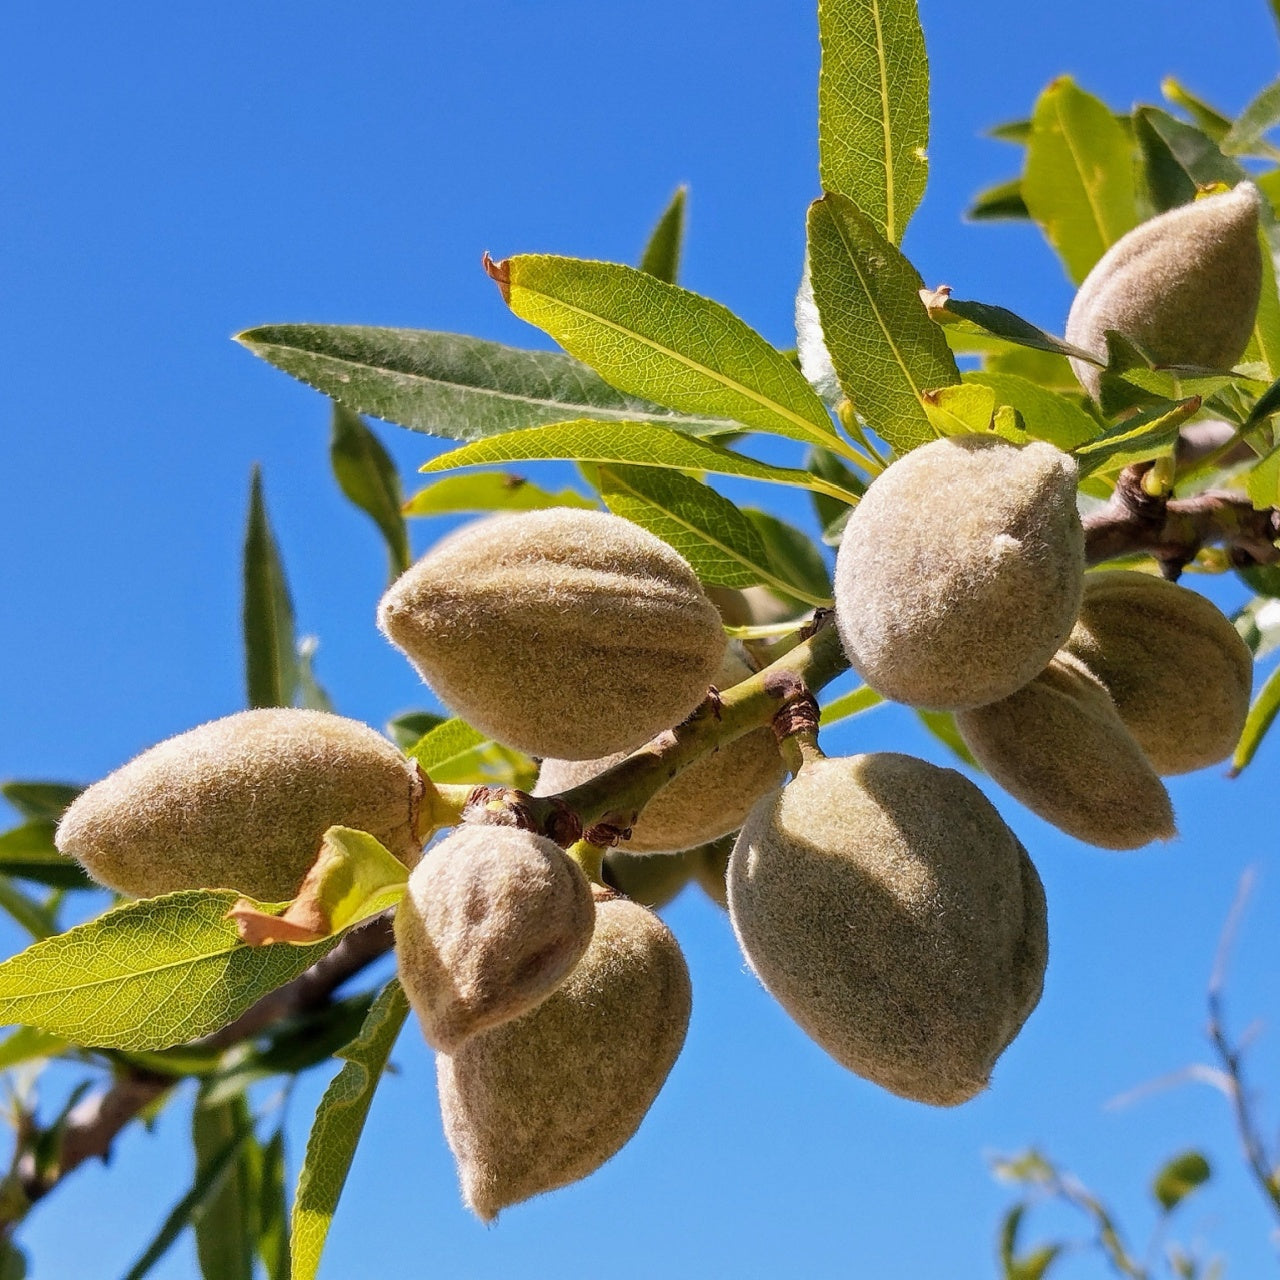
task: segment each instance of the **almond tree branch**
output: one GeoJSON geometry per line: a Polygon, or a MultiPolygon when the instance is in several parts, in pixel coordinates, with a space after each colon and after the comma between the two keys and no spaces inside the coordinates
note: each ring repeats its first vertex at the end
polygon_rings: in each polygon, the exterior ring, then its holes
{"type": "Polygon", "coordinates": [[[1106,506],[1084,518],[1086,560],[1091,566],[1121,556],[1145,552],[1156,558],[1165,577],[1176,580],[1187,565],[1205,545],[1220,544],[1227,548],[1233,564],[1240,566],[1280,563],[1280,508],[1255,510],[1248,496],[1238,491],[1212,490],[1183,499],[1152,496],[1145,491],[1141,482],[1151,463],[1130,466],[1120,473],[1114,494],[1106,506]]]}

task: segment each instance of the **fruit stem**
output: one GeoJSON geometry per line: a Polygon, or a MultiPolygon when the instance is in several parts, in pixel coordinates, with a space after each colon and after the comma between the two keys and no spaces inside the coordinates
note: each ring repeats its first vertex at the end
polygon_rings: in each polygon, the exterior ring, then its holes
{"type": "Polygon", "coordinates": [[[567,856],[576,862],[590,883],[603,886],[602,871],[605,847],[595,844],[584,838],[577,841],[566,849],[567,856]]]}

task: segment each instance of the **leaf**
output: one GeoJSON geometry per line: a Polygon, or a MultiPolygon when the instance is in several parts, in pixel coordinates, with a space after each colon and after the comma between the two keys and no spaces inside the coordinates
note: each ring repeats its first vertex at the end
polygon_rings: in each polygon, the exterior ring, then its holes
{"type": "Polygon", "coordinates": [[[331,1223],[378,1083],[409,1010],[401,985],[393,978],[378,996],[358,1040],[341,1054],[346,1063],[330,1084],[319,1104],[299,1179],[292,1216],[291,1249],[293,1261],[293,1280],[314,1280],[331,1223]]]}
{"type": "Polygon", "coordinates": [[[36,944],[0,965],[0,1022],[35,1026],[81,1044],[129,1050],[161,1049],[208,1034],[230,1022],[263,995],[297,976],[328,950],[331,942],[305,947],[244,947],[226,913],[238,896],[232,891],[188,891],[124,904],[87,923],[36,944]]]}
{"type": "Polygon", "coordinates": [[[926,187],[927,171],[929,78],[926,48],[914,0],[820,0],[819,21],[822,57],[819,85],[819,137],[820,171],[823,188],[854,200],[887,240],[898,242],[926,187]]]}
{"type": "Polygon", "coordinates": [[[1103,429],[1096,420],[1075,402],[1024,378],[1012,374],[978,371],[964,374],[965,383],[986,387],[993,391],[998,401],[1016,409],[1021,416],[1027,433],[1034,438],[1046,441],[1068,452],[1098,436],[1103,429]]]}
{"type": "Polygon", "coordinates": [[[513,312],[551,335],[570,354],[587,362],[610,383],[626,393],[649,397],[682,413],[733,420],[756,430],[843,449],[825,406],[793,363],[735,315],[720,304],[624,265],[543,255],[518,256],[488,267],[513,312]]]}
{"type": "Polygon", "coordinates": [[[987,221],[1011,219],[1028,219],[1030,215],[1022,193],[1020,177],[989,187],[976,196],[965,215],[971,221],[987,221]]]}
{"type": "MultiPolygon", "coordinates": [[[[1163,164],[1176,166],[1183,176],[1179,181],[1182,190],[1190,189],[1190,194],[1176,203],[1186,203],[1194,196],[1195,188],[1208,186],[1220,182],[1232,187],[1249,176],[1243,167],[1234,160],[1225,156],[1215,142],[1201,130],[1189,125],[1156,107],[1140,107],[1134,113],[1135,131],[1150,166],[1150,151],[1159,143],[1164,149],[1163,164]]],[[[1170,171],[1166,181],[1173,183],[1176,176],[1170,171]]]]}
{"type": "Polygon", "coordinates": [[[1272,507],[1280,507],[1280,447],[1277,447],[1256,463],[1245,478],[1246,487],[1252,503],[1255,509],[1262,510],[1272,507]]]}
{"type": "Polygon", "coordinates": [[[1280,710],[1280,667],[1276,667],[1270,675],[1255,698],[1248,713],[1239,741],[1233,754],[1230,776],[1237,776],[1252,760],[1263,739],[1280,710]]]}
{"type": "Polygon", "coordinates": [[[1166,139],[1165,132],[1155,128],[1150,117],[1151,108],[1138,108],[1133,115],[1134,135],[1142,161],[1141,171],[1143,194],[1152,214],[1158,214],[1191,202],[1195,197],[1197,188],[1166,139]]]}
{"type": "Polygon", "coordinates": [[[1251,342],[1242,359],[1244,365],[1257,360],[1267,367],[1269,378],[1280,378],[1280,296],[1278,292],[1272,245],[1265,226],[1260,226],[1258,233],[1262,271],[1259,303],[1251,342]]]}
{"type": "Polygon", "coordinates": [[[238,334],[236,340],[257,355],[356,412],[365,413],[416,431],[466,442],[568,417],[657,421],[696,436],[738,430],[732,422],[684,416],[619,392],[585,365],[561,353],[527,351],[463,335],[414,330],[351,326],[294,324],[261,327],[238,334]]]}
{"type": "Polygon", "coordinates": [[[473,728],[460,719],[450,719],[432,728],[415,744],[407,750],[407,755],[416,761],[423,772],[434,781],[440,780],[432,776],[459,758],[491,742],[488,736],[473,728]]]}
{"type": "Polygon", "coordinates": [[[391,458],[377,437],[356,413],[336,402],[333,407],[330,452],[332,470],[344,495],[374,521],[386,542],[389,560],[389,576],[392,581],[409,567],[411,560],[408,537],[401,509],[403,499],[398,472],[391,458]]]}
{"type": "Polygon", "coordinates": [[[530,460],[569,460],[670,468],[679,471],[733,475],[765,482],[814,489],[854,504],[857,498],[833,483],[804,471],[773,466],[655,425],[639,422],[620,424],[579,420],[530,429],[464,446],[432,460],[420,469],[424,472],[438,472],[470,466],[530,460]]]}
{"type": "Polygon", "coordinates": [[[752,508],[744,508],[743,512],[750,520],[763,541],[775,573],[783,585],[778,590],[789,598],[824,608],[831,603],[832,593],[830,573],[822,554],[807,535],[768,512],[752,508]]]}
{"type": "Polygon", "coordinates": [[[1230,155],[1254,155],[1265,134],[1280,123],[1280,80],[1276,80],[1262,90],[1247,106],[1220,143],[1223,152],[1230,155]]]}
{"type": "Polygon", "coordinates": [[[1007,1280],[1043,1280],[1049,1268],[1065,1251],[1065,1245],[1055,1243],[1041,1246],[1023,1255],[1014,1261],[1012,1268],[1006,1273],[1007,1280]]]}
{"type": "Polygon", "coordinates": [[[1280,565],[1250,567],[1238,571],[1241,578],[1259,594],[1252,599],[1233,616],[1233,625],[1250,650],[1256,660],[1260,661],[1280,648],[1280,586],[1280,565]]]}
{"type": "Polygon", "coordinates": [[[1171,406],[1162,406],[1127,419],[1111,430],[1075,450],[1081,478],[1102,471],[1113,472],[1135,463],[1153,458],[1172,448],[1182,425],[1200,409],[1201,401],[1198,396],[1171,406]]]}
{"type": "Polygon", "coordinates": [[[260,467],[254,466],[251,473],[250,502],[243,557],[243,627],[246,662],[247,697],[250,708],[292,706],[299,681],[296,664],[293,608],[280,554],[266,514],[260,467]]]}
{"type": "MultiPolygon", "coordinates": [[[[994,392],[982,386],[961,384],[927,392],[922,401],[930,422],[938,434],[947,436],[987,432],[992,429],[996,398],[994,392]]],[[[1025,433],[1020,433],[1020,444],[1026,440],[1025,433]]]]}
{"type": "Polygon", "coordinates": [[[920,402],[921,392],[960,382],[958,370],[942,331],[930,318],[919,297],[923,282],[913,267],[879,232],[872,221],[847,198],[830,193],[810,206],[808,225],[809,260],[814,294],[827,344],[841,386],[861,418],[897,451],[904,452],[937,437],[920,402]]]}
{"type": "Polygon", "coordinates": [[[825,727],[879,705],[884,701],[883,696],[868,686],[863,685],[833,700],[822,708],[820,724],[825,727]]]}
{"type": "Polygon", "coordinates": [[[236,1134],[206,1161],[202,1172],[198,1173],[190,1190],[181,1198],[167,1217],[156,1237],[125,1276],[123,1280],[142,1280],[192,1222],[195,1216],[210,1197],[216,1195],[223,1179],[240,1157],[245,1146],[253,1135],[251,1126],[236,1134]]]}
{"type": "Polygon", "coordinates": [[[981,772],[982,768],[964,741],[956,726],[954,716],[948,712],[923,709],[917,709],[916,714],[926,729],[955,755],[963,763],[981,772]]]}
{"type": "MultiPolygon", "coordinates": [[[[854,494],[860,494],[865,491],[865,483],[849,469],[840,458],[827,449],[814,448],[807,454],[804,465],[806,470],[836,484],[854,494]]],[[[852,508],[847,503],[820,492],[812,492],[810,496],[814,510],[823,527],[825,538],[832,534],[836,527],[842,529],[852,508]]]]}
{"type": "Polygon", "coordinates": [[[942,309],[947,314],[966,320],[998,338],[1018,345],[1072,359],[1080,359],[1095,365],[1103,364],[1096,356],[1051,335],[1005,308],[984,303],[954,299],[948,296],[942,309]]]}
{"type": "Polygon", "coordinates": [[[0,834],[0,873],[58,888],[78,890],[97,890],[102,888],[91,880],[78,863],[60,853],[54,843],[56,824],[51,821],[32,821],[0,834]]]}
{"type": "Polygon", "coordinates": [[[596,508],[598,504],[574,490],[566,488],[556,493],[548,492],[518,475],[508,472],[494,472],[464,476],[449,476],[423,488],[404,505],[405,516],[430,516],[476,511],[523,511],[555,507],[596,508]]]}
{"type": "Polygon", "coordinates": [[[411,711],[402,713],[388,721],[385,727],[388,735],[401,750],[407,750],[415,746],[422,737],[431,729],[445,722],[448,717],[427,711],[411,711]]]}
{"type": "Polygon", "coordinates": [[[206,1280],[253,1280],[254,1258],[257,1233],[257,1190],[246,1155],[247,1147],[257,1144],[247,1101],[243,1094],[213,1106],[198,1098],[191,1121],[197,1184],[211,1168],[220,1168],[220,1175],[211,1180],[207,1192],[192,1215],[201,1270],[206,1280]],[[229,1144],[238,1144],[237,1158],[224,1164],[219,1157],[229,1144]]]}
{"type": "Polygon", "coordinates": [[[262,1150],[259,1190],[258,1223],[258,1252],[267,1274],[267,1280],[291,1280],[291,1265],[289,1247],[288,1206],[285,1175],[284,1130],[279,1127],[262,1150]]]}
{"type": "MultiPolygon", "coordinates": [[[[697,480],[679,473],[640,467],[601,467],[598,472],[600,492],[610,510],[655,534],[682,555],[705,585],[732,587],[770,585],[797,595],[796,585],[777,576],[763,540],[752,520],[730,501],[697,480]]],[[[806,603],[819,604],[823,599],[809,599],[806,603]]]]}
{"type": "Polygon", "coordinates": [[[1078,88],[1066,75],[1052,82],[1036,102],[1022,185],[1023,197],[1032,216],[1061,257],[1071,279],[1078,285],[1105,251],[1138,222],[1131,140],[1105,103],[1078,88]]]}
{"type": "Polygon", "coordinates": [[[56,913],[35,900],[21,890],[6,876],[0,874],[0,907],[36,940],[49,937],[59,932],[56,913]]]}
{"type": "Polygon", "coordinates": [[[11,781],[0,785],[0,794],[25,818],[33,822],[57,822],[65,810],[84,789],[79,785],[55,782],[11,781]]]}
{"type": "Polygon", "coordinates": [[[639,266],[640,270],[670,284],[677,284],[684,235],[687,186],[681,185],[676,190],[671,200],[659,219],[646,245],[639,266]]]}
{"type": "Polygon", "coordinates": [[[314,659],[320,643],[315,636],[304,636],[298,642],[296,652],[298,679],[298,703],[303,708],[330,712],[334,710],[332,701],[324,687],[319,684],[314,673],[314,659]]]}
{"type": "Polygon", "coordinates": [[[1232,121],[1191,92],[1172,76],[1165,76],[1161,82],[1161,90],[1166,99],[1180,107],[1190,115],[1195,125],[1219,144],[1231,129],[1232,121]]]}
{"type": "Polygon", "coordinates": [[[18,1027],[0,1042],[0,1072],[29,1061],[58,1056],[68,1047],[68,1040],[34,1027],[18,1027]]]}
{"type": "Polygon", "coordinates": [[[1198,1151],[1187,1151],[1171,1159],[1157,1174],[1152,1187],[1154,1195],[1166,1213],[1173,1209],[1188,1195],[1208,1180],[1211,1175],[1211,1168],[1205,1157],[1198,1151]]]}

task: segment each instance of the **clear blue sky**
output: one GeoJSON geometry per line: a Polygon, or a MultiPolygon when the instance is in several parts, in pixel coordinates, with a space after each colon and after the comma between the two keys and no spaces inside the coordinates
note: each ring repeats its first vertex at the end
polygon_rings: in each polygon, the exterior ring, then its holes
{"type": "MultiPolygon", "coordinates": [[[[227,340],[234,330],[276,320],[340,321],[450,329],[533,346],[540,337],[509,315],[479,267],[480,254],[541,250],[633,261],[676,183],[692,185],[685,283],[730,305],[779,345],[789,345],[806,204],[816,193],[816,21],[809,5],[777,0],[474,0],[469,4],[61,4],[10,6],[0,22],[0,189],[4,618],[0,644],[0,776],[94,780],[156,740],[242,706],[238,562],[249,465],[260,460],[302,627],[320,636],[319,672],[344,712],[374,723],[428,698],[371,624],[386,562],[375,532],[339,495],[327,469],[328,405],[227,340]]],[[[1152,1220],[1146,1182],[1158,1162],[1187,1145],[1205,1149],[1217,1172],[1183,1229],[1226,1253],[1238,1280],[1270,1273],[1269,1219],[1242,1175],[1223,1099],[1189,1085],[1117,1111],[1105,1107],[1119,1093],[1203,1057],[1203,992],[1218,932],[1242,869],[1260,862],[1263,876],[1237,951],[1230,994],[1236,1027],[1280,1014],[1276,797],[1280,742],[1273,740],[1234,784],[1213,770],[1172,783],[1182,840],[1126,856],[1088,850],[996,796],[1038,864],[1049,896],[1052,952],[1044,1000],[979,1101],[945,1113],[895,1100],[839,1069],[795,1029],[746,972],[723,914],[690,892],[667,912],[694,972],[695,1010],[686,1051],[635,1142],[588,1182],[512,1211],[486,1230],[461,1209],[439,1124],[431,1063],[414,1030],[402,1037],[338,1215],[324,1274],[334,1278],[857,1277],[957,1280],[993,1274],[992,1233],[1008,1194],[988,1177],[985,1154],[1039,1144],[1106,1194],[1143,1236],[1152,1220]]],[[[1077,0],[1052,6],[1002,0],[923,0],[934,78],[931,186],[906,244],[925,277],[1060,328],[1069,286],[1032,227],[962,223],[969,196],[1014,172],[1019,153],[979,133],[1025,113],[1046,81],[1065,71],[1118,107],[1156,98],[1166,72],[1234,112],[1275,74],[1280,46],[1264,0],[1077,0]]],[[[174,1106],[153,1133],[121,1142],[112,1168],[81,1170],[23,1228],[39,1280],[112,1277],[124,1271],[188,1181],[184,1108],[174,1106]]],[[[903,711],[888,709],[830,734],[828,754],[892,747],[950,763],[903,711]]],[[[408,479],[440,442],[384,428],[408,479]]],[[[291,1103],[295,1162],[324,1072],[306,1077],[291,1103]]],[[[1254,1081],[1275,1080],[1280,1057],[1274,1030],[1252,1048],[1254,1081]]],[[[195,1274],[185,1242],[158,1273],[171,1280],[195,1274]]],[[[1101,1275],[1093,1259],[1064,1264],[1061,1277],[1101,1275]]],[[[440,529],[416,526],[420,550],[440,529]]]]}

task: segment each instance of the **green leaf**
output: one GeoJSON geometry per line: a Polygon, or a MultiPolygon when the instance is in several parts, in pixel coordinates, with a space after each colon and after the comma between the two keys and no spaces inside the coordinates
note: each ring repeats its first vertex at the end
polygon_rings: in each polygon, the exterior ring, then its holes
{"type": "Polygon", "coordinates": [[[1006,1280],[1042,1280],[1051,1265],[1065,1253],[1065,1245],[1055,1243],[1044,1245],[1030,1251],[1014,1261],[1013,1265],[1006,1273],[1006,1280]]]}
{"type": "Polygon", "coordinates": [[[296,653],[298,680],[298,703],[303,708],[330,712],[334,710],[332,701],[326,690],[318,683],[314,670],[314,659],[319,646],[319,640],[313,636],[304,636],[298,641],[296,653]]]}
{"type": "Polygon", "coordinates": [[[397,904],[403,896],[408,879],[408,869],[373,836],[365,832],[341,826],[332,826],[325,831],[317,858],[307,874],[305,885],[312,901],[335,934],[366,920],[397,904]]]}
{"type": "Polygon", "coordinates": [[[16,1244],[9,1240],[0,1239],[0,1280],[27,1280],[28,1274],[28,1263],[26,1255],[16,1244]]]}
{"type": "Polygon", "coordinates": [[[1133,115],[1134,136],[1141,156],[1141,175],[1143,196],[1151,214],[1158,214],[1191,202],[1195,197],[1197,188],[1165,137],[1168,130],[1156,130],[1149,113],[1151,108],[1138,108],[1133,115]]]}
{"type": "Polygon", "coordinates": [[[347,1061],[326,1091],[317,1110],[297,1188],[292,1217],[291,1249],[293,1260],[293,1280],[314,1280],[331,1223],[375,1092],[409,1008],[398,981],[391,980],[379,995],[356,1042],[341,1055],[347,1061]]]}
{"type": "Polygon", "coordinates": [[[398,472],[391,458],[377,437],[356,413],[336,402],[333,407],[330,453],[332,468],[341,490],[350,501],[370,516],[382,534],[387,546],[390,578],[394,580],[409,567],[411,560],[407,531],[401,509],[403,499],[398,472]]]}
{"type": "Polygon", "coordinates": [[[1152,1189],[1154,1195],[1166,1213],[1172,1210],[1188,1195],[1208,1180],[1211,1175],[1211,1168],[1205,1157],[1198,1151],[1187,1151],[1171,1159],[1156,1175],[1152,1189]]]}
{"type": "Polygon", "coordinates": [[[78,863],[60,853],[54,843],[56,824],[51,821],[32,821],[0,834],[0,873],[58,888],[78,890],[96,890],[102,888],[91,880],[78,863]]]}
{"type": "Polygon", "coordinates": [[[400,714],[387,722],[386,731],[397,746],[406,751],[414,747],[429,730],[445,722],[447,717],[427,711],[411,711],[400,714]]]}
{"type": "Polygon", "coordinates": [[[7,1070],[28,1061],[57,1056],[67,1048],[69,1042],[64,1038],[33,1027],[18,1027],[0,1042],[0,1070],[7,1070]]]}
{"type": "Polygon", "coordinates": [[[518,475],[508,472],[493,472],[464,476],[449,476],[423,488],[403,507],[406,516],[431,516],[476,511],[524,511],[557,507],[596,509],[597,503],[575,491],[567,488],[555,493],[548,492],[518,475]]]}
{"type": "Polygon", "coordinates": [[[807,604],[825,607],[831,603],[832,593],[830,573],[822,554],[807,535],[768,512],[753,508],[744,508],[743,512],[751,522],[762,539],[775,574],[783,585],[775,591],[807,604]]]}
{"type": "Polygon", "coordinates": [[[1072,281],[1079,284],[1105,251],[1138,222],[1131,139],[1107,106],[1064,76],[1051,83],[1036,102],[1022,185],[1023,196],[1031,214],[1062,259],[1072,281]]]}
{"type": "Polygon", "coordinates": [[[1074,401],[1023,378],[1010,374],[984,371],[964,374],[965,383],[986,387],[993,391],[998,401],[1017,410],[1029,435],[1036,439],[1047,441],[1063,451],[1070,451],[1098,436],[1103,431],[1098,422],[1074,401]]]}
{"type": "Polygon", "coordinates": [[[819,21],[822,57],[819,85],[819,135],[820,175],[824,189],[854,199],[886,239],[897,243],[923,194],[927,178],[929,76],[925,44],[914,0],[820,0],[819,21]]]}
{"type": "Polygon", "coordinates": [[[124,904],[85,924],[38,943],[0,965],[0,1022],[35,1026],[81,1044],[129,1050],[160,1049],[191,1040],[226,1025],[266,993],[297,976],[329,949],[330,941],[308,946],[279,945],[255,948],[244,945],[227,913],[238,897],[232,891],[187,891],[124,904]]]}
{"type": "Polygon", "coordinates": [[[650,236],[639,264],[639,269],[663,281],[673,284],[677,283],[684,235],[687,186],[681,185],[677,189],[650,236]]]}
{"type": "Polygon", "coordinates": [[[766,482],[817,490],[854,505],[857,496],[809,472],[764,464],[704,441],[696,440],[655,425],[639,422],[620,424],[579,420],[530,429],[467,445],[436,458],[421,468],[423,472],[440,472],[463,467],[528,460],[568,460],[659,467],[688,472],[734,475],[766,482]]]}
{"type": "Polygon", "coordinates": [[[235,1135],[207,1160],[202,1172],[198,1174],[190,1190],[181,1198],[167,1217],[160,1230],[146,1250],[125,1276],[124,1280],[141,1280],[161,1259],[192,1221],[209,1198],[216,1195],[227,1173],[239,1160],[246,1145],[252,1137],[252,1126],[235,1135]]]}
{"type": "Polygon", "coordinates": [[[1134,114],[1135,130],[1150,172],[1157,144],[1165,150],[1160,162],[1166,172],[1165,181],[1169,191],[1189,192],[1175,203],[1188,203],[1194,196],[1196,188],[1221,182],[1232,187],[1249,176],[1241,165],[1224,155],[1215,142],[1202,131],[1155,107],[1139,107],[1134,114]],[[1175,166],[1183,174],[1180,179],[1168,166],[1175,166]]]}
{"type": "Polygon", "coordinates": [[[737,421],[753,429],[844,450],[824,404],[796,366],[723,305],[624,265],[543,255],[516,256],[489,268],[513,312],[550,334],[570,354],[587,362],[611,384],[628,393],[649,397],[680,412],[737,421]]]}
{"type": "Polygon", "coordinates": [[[982,768],[964,741],[956,726],[954,716],[948,712],[923,709],[917,709],[916,714],[926,729],[961,761],[970,767],[981,772],[982,768]]]}
{"type": "Polygon", "coordinates": [[[1201,401],[1197,396],[1170,407],[1166,405],[1129,418],[1111,430],[1075,450],[1082,478],[1100,471],[1114,472],[1129,465],[1156,457],[1172,448],[1182,425],[1200,409],[1201,401]]]}
{"type": "Polygon", "coordinates": [[[65,810],[84,789],[79,785],[55,782],[11,781],[0,785],[0,794],[25,818],[33,822],[57,822],[65,810]]]}
{"type": "MultiPolygon", "coordinates": [[[[995,393],[987,387],[962,384],[943,388],[925,393],[922,402],[930,422],[938,434],[948,436],[988,432],[992,429],[996,400],[995,393]]],[[[1020,433],[1020,443],[1026,440],[1025,433],[1020,433]]]]}
{"type": "Polygon", "coordinates": [[[488,744],[492,739],[457,718],[447,720],[429,730],[423,737],[407,750],[407,755],[416,761],[421,769],[434,781],[440,781],[434,775],[459,759],[488,744]]]}
{"type": "Polygon", "coordinates": [[[1237,612],[1232,619],[1234,627],[1258,662],[1280,648],[1280,603],[1276,602],[1280,594],[1280,565],[1253,566],[1237,571],[1245,583],[1259,593],[1237,612]]]}
{"type": "MultiPolygon", "coordinates": [[[[806,470],[838,485],[851,493],[859,495],[865,491],[865,483],[848,468],[840,458],[826,449],[813,448],[804,459],[806,470]]],[[[842,530],[852,508],[847,503],[820,492],[812,492],[810,496],[813,507],[823,528],[825,539],[842,530]]]]}
{"type": "Polygon", "coordinates": [[[959,372],[941,329],[929,316],[920,299],[921,277],[896,248],[881,236],[874,223],[847,198],[830,193],[810,206],[808,225],[809,260],[814,294],[826,342],[842,388],[861,418],[895,449],[901,453],[937,437],[919,400],[922,392],[959,382],[959,372]]]}
{"type": "Polygon", "coordinates": [[[292,706],[298,685],[293,608],[280,554],[266,512],[260,467],[252,468],[249,512],[243,553],[243,625],[248,703],[251,708],[292,706]]]}
{"type": "Polygon", "coordinates": [[[1267,367],[1269,378],[1280,378],[1280,294],[1278,290],[1271,241],[1265,226],[1260,226],[1258,233],[1262,271],[1260,295],[1254,328],[1250,343],[1242,359],[1242,363],[1261,362],[1267,367]]]}
{"type": "Polygon", "coordinates": [[[526,789],[533,784],[537,768],[527,756],[497,743],[459,719],[444,721],[405,751],[416,760],[432,781],[440,784],[495,783],[526,789]]]}
{"type": "Polygon", "coordinates": [[[291,1262],[289,1248],[288,1203],[285,1179],[284,1128],[278,1128],[263,1149],[260,1174],[258,1218],[259,1223],[258,1252],[267,1274],[267,1280],[291,1280],[291,1262]]]}
{"type": "Polygon", "coordinates": [[[1254,508],[1260,510],[1280,506],[1280,447],[1277,447],[1260,460],[1251,470],[1245,478],[1246,487],[1254,508]]]}
{"type": "Polygon", "coordinates": [[[1051,335],[1005,308],[979,302],[960,300],[947,297],[943,311],[971,323],[988,333],[1007,342],[1070,359],[1081,359],[1091,364],[1102,365],[1096,356],[1051,335]]]}
{"type": "Polygon", "coordinates": [[[868,686],[862,685],[832,701],[822,708],[820,725],[826,727],[839,721],[861,713],[883,703],[883,696],[868,686]]]}
{"type": "Polygon", "coordinates": [[[987,221],[1013,219],[1028,219],[1030,214],[1022,193],[1020,177],[989,187],[975,197],[965,216],[972,221],[987,221]]]}
{"type": "Polygon", "coordinates": [[[1222,152],[1231,155],[1254,155],[1267,132],[1280,124],[1280,80],[1276,80],[1266,87],[1250,102],[1232,126],[1226,137],[1220,140],[1222,152]]]}
{"type": "Polygon", "coordinates": [[[737,431],[736,423],[674,414],[655,404],[620,393],[584,364],[561,353],[527,351],[467,336],[419,330],[301,324],[266,326],[236,336],[250,351],[358,413],[365,413],[413,430],[466,442],[568,417],[657,421],[696,436],[737,431]]]}
{"type": "Polygon", "coordinates": [[[1254,700],[1247,715],[1244,727],[1232,758],[1231,776],[1236,776],[1250,763],[1267,732],[1280,710],[1280,667],[1276,667],[1268,678],[1254,700]]]}
{"type": "Polygon", "coordinates": [[[1161,90],[1165,98],[1188,113],[1197,127],[1219,144],[1231,129],[1232,121],[1188,90],[1173,76],[1165,76],[1161,83],[1161,90]]]}
{"type": "MultiPolygon", "coordinates": [[[[640,467],[603,466],[598,469],[600,492],[610,510],[655,534],[685,557],[704,585],[734,587],[768,585],[802,597],[803,590],[777,576],[765,544],[752,520],[727,499],[701,482],[680,473],[640,467]]],[[[823,599],[807,599],[810,604],[824,603],[823,599]]]]}
{"type": "Polygon", "coordinates": [[[211,1180],[206,1193],[192,1215],[200,1267],[205,1280],[253,1280],[254,1258],[257,1235],[257,1189],[245,1153],[251,1143],[256,1143],[248,1102],[242,1094],[214,1106],[198,1098],[191,1121],[197,1185],[211,1168],[220,1169],[220,1175],[211,1180]],[[238,1146],[237,1158],[225,1163],[220,1159],[229,1144],[238,1146]]]}
{"type": "Polygon", "coordinates": [[[59,932],[59,925],[54,912],[32,898],[20,889],[6,876],[0,874],[0,907],[36,940],[49,937],[59,932]]]}

